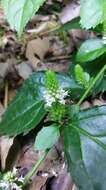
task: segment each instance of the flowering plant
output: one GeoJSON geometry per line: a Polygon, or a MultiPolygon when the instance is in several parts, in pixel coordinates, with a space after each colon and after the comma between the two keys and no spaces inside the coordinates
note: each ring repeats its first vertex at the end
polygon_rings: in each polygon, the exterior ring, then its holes
{"type": "MultiPolygon", "coordinates": [[[[78,187],[81,186],[82,190],[85,190],[86,187],[95,186],[95,175],[93,175],[91,171],[92,169],[92,163],[94,168],[94,174],[95,174],[98,163],[106,156],[106,145],[102,138],[106,138],[104,137],[105,131],[104,122],[106,118],[106,106],[95,107],[83,110],[80,110],[80,106],[83,101],[91,92],[95,90],[95,85],[99,79],[106,69],[106,64],[97,74],[95,78],[88,77],[84,70],[80,67],[75,68],[75,79],[67,75],[63,75],[55,73],[52,71],[40,72],[36,73],[29,78],[24,84],[21,91],[18,92],[16,96],[14,101],[10,104],[0,124],[0,134],[5,135],[7,134],[11,136],[19,134],[24,132],[24,134],[28,133],[32,128],[36,127],[39,122],[46,116],[46,122],[44,122],[44,127],[40,131],[36,137],[34,146],[36,150],[43,150],[44,152],[40,160],[36,163],[34,167],[25,177],[23,182],[21,184],[20,180],[10,173],[11,174],[9,179],[4,177],[1,181],[1,187],[11,186],[11,188],[15,187],[19,190],[23,189],[24,187],[35,172],[37,171],[38,167],[47,156],[48,152],[63,134],[64,140],[64,147],[65,157],[67,161],[68,167],[78,187]],[[89,176],[93,176],[91,181],[88,180],[88,175],[86,172],[89,168],[89,176]],[[84,176],[86,183],[80,183],[78,179],[82,180],[84,176]],[[95,161],[95,156],[98,152],[98,156],[95,161]],[[89,155],[93,158],[89,160],[88,161],[89,155]],[[91,165],[87,166],[90,160],[91,165]],[[73,102],[73,100],[77,102],[75,105],[73,102]],[[85,85],[85,81],[87,81],[87,85],[85,85]],[[21,108],[19,114],[19,107],[21,108]],[[102,122],[100,121],[102,116],[102,122]],[[78,175],[80,171],[81,175],[78,175]],[[77,103],[78,98],[79,100],[77,103]],[[77,176],[78,178],[74,177],[77,176]]],[[[103,170],[99,170],[100,174],[103,170]]],[[[103,163],[103,169],[105,166],[103,163]]],[[[99,179],[102,177],[99,175],[99,179]]],[[[101,173],[104,175],[106,173],[101,173]]]]}
{"type": "MultiPolygon", "coordinates": [[[[6,174],[1,181],[1,188],[16,188],[19,190],[27,183],[32,175],[37,171],[38,167],[46,157],[48,152],[63,134],[64,144],[64,150],[65,156],[69,170],[79,190],[106,190],[106,129],[105,125],[106,121],[106,105],[100,106],[95,106],[88,109],[81,110],[81,103],[88,97],[94,97],[102,92],[106,91],[106,66],[105,62],[106,50],[106,0],[80,0],[80,17],[76,18],[65,24],[57,27],[53,30],[57,32],[63,32],[69,29],[84,29],[93,31],[95,38],[89,39],[82,43],[74,59],[74,64],[71,64],[71,68],[67,74],[63,74],[55,73],[51,71],[34,73],[29,79],[24,82],[23,86],[7,109],[0,124],[0,135],[4,135],[15,136],[23,133],[24,135],[37,126],[43,120],[43,127],[38,134],[35,140],[35,149],[45,151],[41,158],[31,171],[26,175],[23,184],[17,185],[21,182],[11,172],[6,174]]],[[[23,29],[28,21],[39,8],[45,0],[35,0],[33,1],[29,0],[19,1],[18,5],[16,0],[12,1],[8,0],[3,0],[2,2],[5,14],[11,26],[11,28],[17,31],[19,36],[21,36],[23,29]],[[29,12],[29,4],[31,8],[29,12]]]]}
{"type": "Polygon", "coordinates": [[[22,176],[18,177],[17,174],[17,169],[15,168],[14,167],[12,172],[10,171],[2,175],[0,182],[0,189],[3,190],[22,190],[23,182],[24,182],[24,178],[22,176]]]}

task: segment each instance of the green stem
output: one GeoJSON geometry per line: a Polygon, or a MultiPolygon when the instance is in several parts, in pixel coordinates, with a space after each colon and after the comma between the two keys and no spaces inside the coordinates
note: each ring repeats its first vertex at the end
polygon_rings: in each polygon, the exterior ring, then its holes
{"type": "Polygon", "coordinates": [[[86,97],[92,88],[96,83],[100,77],[106,69],[106,65],[104,65],[104,66],[97,75],[94,79],[92,83],[90,84],[88,88],[83,95],[77,104],[79,106],[83,101],[86,97]]]}
{"type": "Polygon", "coordinates": [[[32,171],[28,171],[30,172],[25,176],[23,184],[23,187],[28,183],[31,178],[37,171],[39,167],[46,158],[47,154],[48,154],[48,150],[46,151],[45,151],[43,155],[41,157],[33,167],[31,170],[32,171]]]}
{"type": "Polygon", "coordinates": [[[104,0],[103,7],[103,35],[106,36],[106,2],[104,0]]]}

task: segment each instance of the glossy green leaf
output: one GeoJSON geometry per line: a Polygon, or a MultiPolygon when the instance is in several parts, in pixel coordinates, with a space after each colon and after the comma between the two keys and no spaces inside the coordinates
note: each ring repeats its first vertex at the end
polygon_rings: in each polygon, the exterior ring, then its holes
{"type": "MultiPolygon", "coordinates": [[[[25,133],[27,133],[32,129],[36,127],[41,120],[42,120],[46,113],[44,106],[43,92],[45,88],[44,86],[45,82],[45,72],[38,72],[34,74],[27,80],[26,80],[23,86],[19,91],[14,99],[10,104],[7,109],[4,115],[0,124],[0,135],[4,135],[15,136],[21,133],[27,134],[25,133]]],[[[78,85],[77,85],[75,81],[66,75],[58,74],[56,74],[56,76],[59,82],[59,86],[60,86],[65,89],[69,89],[70,92],[71,90],[71,96],[73,96],[75,98],[82,94],[79,94],[77,93],[76,89],[80,92],[82,92],[82,88],[78,85]],[[76,97],[75,95],[76,93],[76,97]]]]}
{"type": "Polygon", "coordinates": [[[69,168],[75,182],[79,188],[81,190],[105,190],[106,188],[106,172],[105,174],[106,168],[106,129],[105,125],[106,121],[106,106],[102,106],[98,107],[95,107],[81,111],[75,115],[74,115],[70,125],[64,128],[64,135],[65,153],[69,168]]]}
{"type": "Polygon", "coordinates": [[[95,27],[99,24],[103,22],[104,18],[103,17],[103,0],[88,0],[90,1],[84,0],[80,0],[81,8],[80,10],[81,22],[82,27],[88,29],[92,27],[94,28],[95,27]]]}
{"type": "Polygon", "coordinates": [[[35,149],[38,150],[45,150],[49,149],[56,143],[57,143],[58,140],[60,136],[59,127],[58,125],[54,124],[53,125],[46,127],[42,128],[40,132],[38,134],[35,141],[35,149]]]}
{"type": "MultiPolygon", "coordinates": [[[[57,73],[56,76],[56,77],[59,82],[59,86],[60,84],[62,88],[68,90],[70,95],[73,100],[76,99],[78,99],[82,95],[84,91],[83,87],[76,82],[74,78],[69,76],[66,74],[61,74],[57,73]]],[[[32,78],[35,78],[35,80],[39,81],[39,85],[42,87],[44,86],[45,80],[45,76],[44,72],[39,72],[32,78]]],[[[40,91],[43,91],[43,88],[41,88],[42,90],[40,91]]]]}
{"type": "Polygon", "coordinates": [[[99,57],[103,54],[106,53],[106,46],[104,46],[103,41],[99,39],[90,39],[86,41],[81,45],[81,46],[78,51],[76,58],[77,62],[82,62],[80,63],[91,61],[99,57]]]}
{"type": "MultiPolygon", "coordinates": [[[[87,62],[81,63],[81,66],[85,72],[87,72],[90,76],[89,84],[91,84],[94,78],[102,68],[105,64],[105,56],[104,59],[99,59],[92,62],[87,62]]],[[[90,92],[88,96],[91,95],[93,97],[94,97],[99,93],[106,91],[106,74],[104,73],[99,79],[94,86],[90,92]]],[[[70,73],[71,77],[76,79],[75,72],[75,68],[76,64],[71,64],[71,66],[70,73]]]]}
{"type": "Polygon", "coordinates": [[[56,31],[60,32],[63,31],[67,31],[73,29],[81,29],[80,20],[80,18],[78,17],[76,18],[75,18],[68,22],[59,27],[56,31]]]}
{"type": "Polygon", "coordinates": [[[18,32],[19,36],[22,34],[23,30],[27,23],[31,18],[38,10],[40,6],[44,3],[45,0],[17,0],[19,1],[15,0],[2,0],[2,3],[4,10],[5,15],[12,29],[14,29],[18,32]]]}
{"type": "Polygon", "coordinates": [[[32,129],[41,121],[45,114],[44,106],[44,102],[42,97],[40,93],[39,82],[33,82],[33,77],[32,77],[26,81],[25,82],[23,86],[19,91],[14,99],[8,107],[4,115],[1,123],[0,124],[0,135],[6,135],[6,134],[11,136],[13,135],[17,135],[21,133],[27,133],[32,129]]]}

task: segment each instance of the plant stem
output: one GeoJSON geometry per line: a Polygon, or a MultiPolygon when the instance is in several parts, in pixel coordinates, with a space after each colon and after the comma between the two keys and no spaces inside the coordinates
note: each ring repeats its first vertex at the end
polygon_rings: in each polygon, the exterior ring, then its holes
{"type": "Polygon", "coordinates": [[[23,187],[28,183],[31,178],[37,171],[39,167],[46,158],[47,154],[48,154],[48,150],[46,151],[45,151],[41,157],[33,167],[31,170],[32,171],[28,171],[30,172],[25,176],[23,184],[23,187]]]}
{"type": "Polygon", "coordinates": [[[103,9],[103,20],[104,18],[103,25],[103,35],[106,36],[106,2],[104,0],[103,9]]]}
{"type": "Polygon", "coordinates": [[[78,105],[80,105],[86,97],[90,91],[92,87],[96,84],[97,81],[106,69],[106,65],[104,65],[104,66],[97,75],[94,79],[93,81],[83,95],[77,104],[78,105]]]}

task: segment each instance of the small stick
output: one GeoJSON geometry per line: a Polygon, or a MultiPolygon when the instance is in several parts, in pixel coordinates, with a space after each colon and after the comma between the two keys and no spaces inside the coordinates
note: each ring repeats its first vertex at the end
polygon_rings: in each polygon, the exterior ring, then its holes
{"type": "Polygon", "coordinates": [[[69,55],[61,55],[63,56],[52,57],[48,59],[45,60],[48,61],[54,61],[64,59],[68,59],[72,57],[69,55]]]}
{"type": "Polygon", "coordinates": [[[8,82],[6,81],[5,85],[5,89],[4,102],[4,108],[7,108],[8,104],[8,82]]]}

